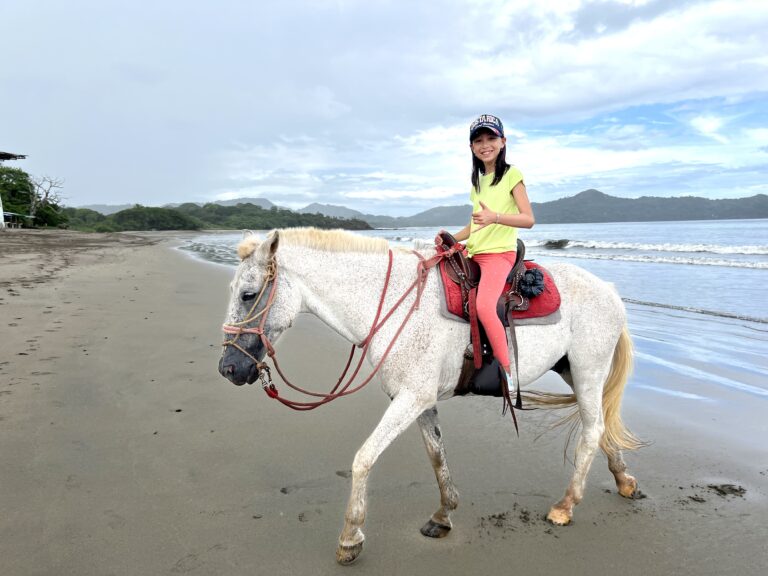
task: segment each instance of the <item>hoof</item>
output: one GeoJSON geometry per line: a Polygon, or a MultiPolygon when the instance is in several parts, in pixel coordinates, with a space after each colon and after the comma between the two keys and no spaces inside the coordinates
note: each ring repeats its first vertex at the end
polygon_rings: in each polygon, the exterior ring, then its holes
{"type": "Polygon", "coordinates": [[[439,524],[430,519],[420,530],[423,535],[427,537],[434,538],[442,538],[448,535],[452,527],[450,526],[439,524]]]}
{"type": "Polygon", "coordinates": [[[551,524],[559,526],[564,526],[570,524],[571,520],[571,515],[563,509],[557,508],[552,508],[547,515],[547,519],[551,524]]]}
{"type": "Polygon", "coordinates": [[[638,484],[635,478],[631,476],[627,476],[626,481],[621,484],[618,488],[619,494],[624,497],[630,499],[640,499],[644,497],[642,493],[638,488],[638,484]]]}
{"type": "Polygon", "coordinates": [[[362,542],[349,546],[345,546],[340,544],[337,549],[336,558],[338,563],[342,565],[349,565],[355,562],[362,550],[363,546],[363,542],[362,542]]]}

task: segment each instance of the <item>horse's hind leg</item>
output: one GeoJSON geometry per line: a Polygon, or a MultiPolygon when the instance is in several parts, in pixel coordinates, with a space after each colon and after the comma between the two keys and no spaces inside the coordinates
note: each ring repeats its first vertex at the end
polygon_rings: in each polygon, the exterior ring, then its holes
{"type": "Polygon", "coordinates": [[[427,405],[417,400],[413,394],[406,390],[401,392],[395,397],[377,426],[355,455],[352,468],[352,483],[351,492],[345,515],[345,524],[340,536],[337,551],[337,561],[342,564],[350,564],[357,558],[362,550],[364,539],[362,528],[365,520],[367,480],[371,469],[379,456],[389,445],[396,438],[423,412],[427,405]]]}
{"type": "Polygon", "coordinates": [[[589,374],[574,371],[573,375],[580,416],[582,423],[582,430],[576,447],[574,465],[574,474],[563,498],[550,509],[547,519],[555,525],[567,525],[573,518],[573,507],[582,500],[587,475],[604,431],[604,426],[602,410],[602,383],[607,375],[607,370],[601,371],[593,371],[589,374]]]}
{"type": "Polygon", "coordinates": [[[603,449],[608,459],[608,466],[614,477],[619,494],[623,497],[633,499],[642,497],[638,487],[637,480],[632,476],[626,473],[627,467],[624,461],[621,450],[607,450],[603,449]]]}
{"type": "Polygon", "coordinates": [[[458,506],[458,492],[453,484],[447,464],[443,440],[439,426],[437,409],[433,407],[425,411],[419,416],[417,421],[431,462],[433,467],[440,491],[440,508],[434,513],[430,519],[420,530],[423,535],[434,538],[440,538],[446,536],[451,529],[450,513],[458,506]]]}
{"type": "MultiPolygon", "coordinates": [[[[607,457],[609,469],[613,474],[619,493],[624,497],[633,499],[639,497],[638,483],[634,477],[626,473],[626,467],[621,450],[615,449],[607,449],[603,446],[603,450],[607,457]]],[[[574,386],[572,376],[569,368],[565,368],[558,373],[571,388],[574,386]]]]}

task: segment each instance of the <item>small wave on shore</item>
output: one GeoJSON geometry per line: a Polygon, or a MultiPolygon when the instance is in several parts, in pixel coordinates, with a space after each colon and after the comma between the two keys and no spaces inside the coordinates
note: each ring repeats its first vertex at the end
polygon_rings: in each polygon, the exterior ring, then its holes
{"type": "Polygon", "coordinates": [[[191,241],[179,247],[180,249],[191,253],[197,257],[204,260],[220,264],[236,266],[239,262],[235,248],[236,244],[232,238],[221,239],[215,238],[207,238],[202,241],[191,241]]]}
{"type": "Polygon", "coordinates": [[[638,243],[611,241],[561,239],[548,239],[546,240],[530,240],[525,243],[530,247],[538,246],[548,249],[588,249],[623,250],[637,252],[670,252],[748,255],[768,255],[768,246],[762,245],[746,245],[734,246],[710,244],[664,243],[638,243]]]}
{"type": "Polygon", "coordinates": [[[758,323],[768,324],[768,318],[763,318],[751,316],[730,313],[722,311],[715,311],[698,308],[661,303],[637,300],[632,298],[623,297],[622,300],[627,303],[679,311],[689,312],[697,314],[701,314],[725,318],[741,320],[758,323]]]}
{"type": "Polygon", "coordinates": [[[639,254],[619,253],[615,254],[559,251],[555,254],[559,258],[566,258],[590,260],[608,260],[643,263],[654,263],[684,265],[709,266],[756,269],[768,269],[768,261],[741,260],[690,256],[667,256],[651,254],[639,254]]]}

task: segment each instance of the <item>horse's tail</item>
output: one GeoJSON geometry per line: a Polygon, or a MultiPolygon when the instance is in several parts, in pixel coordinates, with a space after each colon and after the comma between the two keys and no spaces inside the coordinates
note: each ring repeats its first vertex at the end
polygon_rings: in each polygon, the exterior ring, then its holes
{"type": "MultiPolygon", "coordinates": [[[[600,441],[601,448],[607,453],[613,453],[619,450],[633,450],[647,445],[625,427],[621,418],[621,404],[625,386],[633,367],[633,348],[631,338],[625,324],[615,348],[609,373],[603,389],[602,401],[603,417],[605,429],[600,441]]],[[[555,423],[556,427],[565,424],[571,424],[570,438],[580,423],[576,395],[538,392],[531,391],[524,394],[526,400],[535,406],[551,408],[571,408],[570,413],[555,423]]]]}
{"type": "Polygon", "coordinates": [[[625,426],[621,418],[621,405],[625,386],[633,368],[633,346],[627,326],[625,324],[615,349],[610,371],[603,390],[603,410],[605,430],[600,441],[601,448],[609,454],[619,450],[634,450],[646,445],[629,430],[625,426]]]}

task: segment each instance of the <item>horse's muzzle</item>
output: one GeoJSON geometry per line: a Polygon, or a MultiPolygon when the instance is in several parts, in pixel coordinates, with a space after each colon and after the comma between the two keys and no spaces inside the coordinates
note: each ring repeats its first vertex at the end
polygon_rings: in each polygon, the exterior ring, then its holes
{"type": "Polygon", "coordinates": [[[229,380],[236,385],[251,384],[257,380],[259,376],[259,368],[252,360],[236,349],[228,345],[223,352],[219,364],[219,371],[221,375],[229,380]]]}

